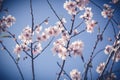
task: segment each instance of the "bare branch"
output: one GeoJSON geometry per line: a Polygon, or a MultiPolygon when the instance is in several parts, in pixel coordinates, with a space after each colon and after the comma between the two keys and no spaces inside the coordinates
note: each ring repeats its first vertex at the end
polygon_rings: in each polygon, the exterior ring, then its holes
{"type": "Polygon", "coordinates": [[[47,0],[47,2],[49,5],[51,9],[55,15],[61,23],[65,30],[67,31],[66,27],[65,26],[56,12],[49,1],[50,0],[47,0]]]}
{"type": "Polygon", "coordinates": [[[11,53],[5,46],[2,42],[1,40],[0,43],[4,49],[8,54],[11,58],[15,64],[19,72],[22,79],[23,80],[24,80],[24,78],[20,68],[18,64],[14,58],[11,54],[11,53]]]}
{"type": "Polygon", "coordinates": [[[40,53],[33,58],[34,59],[35,59],[44,52],[54,39],[54,37],[53,37],[48,44],[44,47],[40,53]]]}

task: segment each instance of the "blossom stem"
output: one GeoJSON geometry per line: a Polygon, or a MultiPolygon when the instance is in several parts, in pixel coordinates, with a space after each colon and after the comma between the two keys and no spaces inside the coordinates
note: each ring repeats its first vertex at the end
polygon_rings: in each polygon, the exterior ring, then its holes
{"type": "Polygon", "coordinates": [[[0,43],[5,50],[6,50],[8,54],[11,58],[15,64],[19,72],[22,79],[23,80],[24,80],[24,77],[20,68],[18,64],[14,58],[11,54],[10,52],[5,46],[2,42],[1,40],[0,43]]]}

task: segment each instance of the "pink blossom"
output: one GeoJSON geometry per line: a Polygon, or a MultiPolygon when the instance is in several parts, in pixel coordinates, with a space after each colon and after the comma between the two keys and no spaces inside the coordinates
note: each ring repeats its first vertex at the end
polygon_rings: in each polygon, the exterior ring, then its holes
{"type": "Polygon", "coordinates": [[[98,73],[101,73],[103,70],[105,66],[105,65],[104,61],[103,63],[100,63],[96,70],[98,73]]]}
{"type": "Polygon", "coordinates": [[[20,54],[21,50],[22,52],[22,47],[21,46],[17,44],[15,48],[14,49],[14,53],[19,54],[20,54]]]}
{"type": "Polygon", "coordinates": [[[86,7],[88,8],[85,8],[85,10],[84,14],[79,17],[82,18],[86,20],[87,21],[91,20],[93,16],[93,14],[90,7],[86,7]]]}
{"type": "Polygon", "coordinates": [[[28,44],[32,42],[32,36],[33,34],[31,28],[30,29],[29,24],[26,28],[25,26],[25,30],[24,28],[21,34],[21,35],[18,36],[19,39],[24,43],[28,44]]]}
{"type": "Polygon", "coordinates": [[[81,80],[81,76],[80,72],[76,69],[74,69],[70,72],[70,76],[72,80],[81,80]]]}
{"type": "Polygon", "coordinates": [[[104,4],[104,8],[102,12],[101,11],[101,15],[105,18],[108,18],[106,17],[111,18],[113,15],[113,11],[115,10],[110,8],[112,7],[107,4],[104,4]]]}
{"type": "Polygon", "coordinates": [[[76,0],[77,4],[77,7],[81,10],[83,10],[87,4],[88,4],[89,0],[76,0]]]}
{"type": "Polygon", "coordinates": [[[111,1],[115,4],[118,3],[119,0],[113,0],[111,1]]]}
{"type": "Polygon", "coordinates": [[[38,25],[36,25],[36,27],[35,31],[38,35],[42,29],[42,26],[38,25]]]}
{"type": "Polygon", "coordinates": [[[86,24],[87,28],[87,32],[92,33],[94,29],[95,25],[96,27],[97,22],[94,20],[89,20],[91,21],[87,21],[86,24]]]}
{"type": "Polygon", "coordinates": [[[106,54],[110,54],[112,52],[113,48],[111,45],[107,45],[105,48],[104,53],[106,54]]]}
{"type": "Polygon", "coordinates": [[[81,40],[77,40],[79,41],[72,42],[68,49],[72,52],[74,56],[80,55],[81,56],[82,56],[83,46],[84,48],[84,44],[81,40]]]}
{"type": "Polygon", "coordinates": [[[36,45],[33,51],[33,54],[37,54],[41,52],[42,48],[40,43],[36,45]]]}
{"type": "Polygon", "coordinates": [[[76,15],[77,12],[76,7],[76,2],[74,1],[68,0],[70,1],[67,1],[65,2],[63,7],[67,10],[70,15],[76,15]]]}

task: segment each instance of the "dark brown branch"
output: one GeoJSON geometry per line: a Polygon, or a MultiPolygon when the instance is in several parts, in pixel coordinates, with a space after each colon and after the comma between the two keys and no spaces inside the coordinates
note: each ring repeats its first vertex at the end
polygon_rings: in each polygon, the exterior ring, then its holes
{"type": "Polygon", "coordinates": [[[51,9],[55,15],[61,23],[65,30],[67,31],[66,27],[65,26],[56,12],[49,1],[50,0],[47,0],[47,2],[49,5],[51,9]]]}
{"type": "Polygon", "coordinates": [[[111,24],[113,29],[115,40],[116,38],[117,33],[116,32],[115,27],[112,21],[111,20],[111,24]]]}
{"type": "Polygon", "coordinates": [[[1,40],[0,43],[4,49],[8,54],[11,58],[15,64],[19,72],[22,79],[23,80],[24,80],[24,78],[20,68],[18,64],[14,58],[11,54],[10,52],[5,46],[2,42],[1,40]]]}

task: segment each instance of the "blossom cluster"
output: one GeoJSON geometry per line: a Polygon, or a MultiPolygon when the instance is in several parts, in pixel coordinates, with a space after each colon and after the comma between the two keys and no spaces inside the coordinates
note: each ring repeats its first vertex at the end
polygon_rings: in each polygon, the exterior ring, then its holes
{"type": "Polygon", "coordinates": [[[77,13],[77,7],[79,10],[83,10],[87,4],[89,0],[74,0],[76,1],[68,0],[70,1],[66,1],[63,6],[68,12],[70,15],[76,15],[77,13]]]}
{"type": "Polygon", "coordinates": [[[102,5],[104,6],[104,8],[102,12],[101,11],[101,15],[105,18],[111,18],[113,15],[114,8],[113,10],[110,5],[106,4],[102,5]]]}
{"type": "Polygon", "coordinates": [[[52,47],[53,53],[57,53],[59,58],[62,58],[60,59],[65,60],[68,55],[68,51],[66,47],[65,47],[67,43],[67,42],[69,39],[69,34],[66,32],[62,32],[61,37],[60,39],[56,39],[58,40],[53,43],[53,49],[52,47]]]}
{"type": "MultiPolygon", "coordinates": [[[[65,18],[62,18],[60,22],[59,20],[54,26],[51,26],[47,28],[45,28],[45,29],[42,33],[42,26],[40,25],[36,25],[34,29],[32,31],[32,28],[28,25],[24,28],[22,32],[18,37],[21,41],[23,43],[19,44],[16,44],[16,47],[14,49],[14,53],[17,53],[18,57],[20,54],[20,52],[24,50],[25,51],[30,51],[32,48],[32,53],[35,54],[37,54],[41,52],[42,51],[42,47],[41,43],[48,40],[50,37],[57,36],[61,33],[64,28],[63,28],[62,24],[66,23],[66,22],[65,18]],[[33,45],[33,48],[30,47],[30,43],[34,44],[33,45]]],[[[65,39],[67,38],[63,36],[65,39]]]]}
{"type": "Polygon", "coordinates": [[[72,80],[81,80],[81,76],[79,71],[77,69],[73,69],[70,73],[70,76],[72,80]]]}
{"type": "Polygon", "coordinates": [[[87,32],[92,33],[94,29],[95,25],[96,27],[97,22],[96,21],[92,19],[93,15],[93,14],[90,7],[86,7],[85,10],[84,14],[79,17],[82,18],[86,21],[85,22],[87,28],[87,32]]]}
{"type": "Polygon", "coordinates": [[[6,16],[3,16],[2,20],[1,18],[0,21],[0,31],[5,31],[6,28],[8,28],[14,24],[16,20],[14,16],[10,15],[6,16]]]}
{"type": "Polygon", "coordinates": [[[103,63],[100,63],[96,70],[98,73],[102,73],[103,70],[105,66],[105,65],[104,61],[103,63]]]}
{"type": "Polygon", "coordinates": [[[84,48],[84,43],[80,40],[72,42],[68,49],[69,49],[69,50],[74,56],[78,56],[76,55],[81,56],[82,56],[83,46],[84,48]]]}

